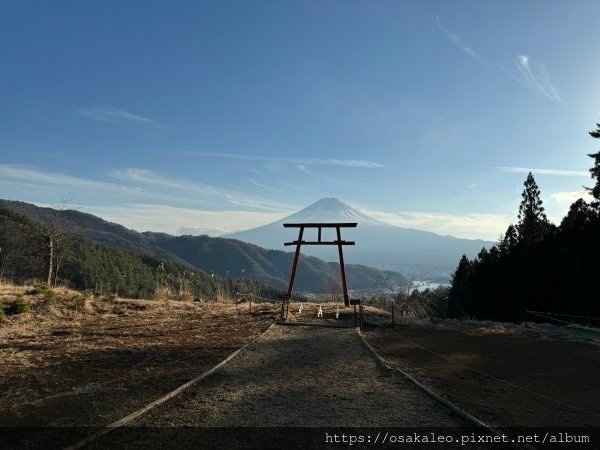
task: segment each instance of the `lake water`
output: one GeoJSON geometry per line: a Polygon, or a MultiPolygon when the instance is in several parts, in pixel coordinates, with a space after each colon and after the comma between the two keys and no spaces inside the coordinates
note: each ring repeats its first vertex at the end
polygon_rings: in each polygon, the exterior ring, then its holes
{"type": "Polygon", "coordinates": [[[419,291],[422,291],[426,289],[434,289],[440,286],[450,286],[450,284],[446,283],[440,283],[429,281],[413,281],[413,288],[419,291]]]}

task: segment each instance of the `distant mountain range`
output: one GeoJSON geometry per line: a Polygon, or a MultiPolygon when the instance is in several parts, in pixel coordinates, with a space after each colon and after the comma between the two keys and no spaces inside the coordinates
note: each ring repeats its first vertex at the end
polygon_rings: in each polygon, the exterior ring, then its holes
{"type": "MultiPolygon", "coordinates": [[[[490,248],[493,242],[458,238],[414,229],[397,227],[370,217],[335,198],[323,198],[309,206],[285,218],[263,226],[233,233],[223,236],[255,244],[265,248],[283,249],[283,243],[297,239],[297,229],[284,229],[283,223],[320,222],[358,222],[358,228],[343,230],[343,239],[356,241],[356,246],[345,248],[345,261],[385,269],[399,271],[405,274],[413,274],[419,279],[432,278],[441,281],[447,281],[462,255],[473,257],[484,247],[490,248]]],[[[303,247],[303,252],[330,261],[337,261],[337,252],[332,247],[303,247]]]]}
{"type": "MultiPolygon", "coordinates": [[[[293,254],[279,250],[268,250],[252,244],[229,238],[214,238],[206,236],[172,236],[167,234],[150,232],[140,233],[89,214],[71,210],[60,211],[60,220],[64,222],[69,233],[85,238],[102,245],[124,249],[140,254],[172,261],[224,277],[238,278],[244,276],[264,282],[281,289],[286,288],[290,272],[293,254]]],[[[303,255],[300,260],[295,287],[296,292],[312,293],[322,292],[329,279],[339,279],[339,265],[334,262],[327,262],[315,257],[303,255]]],[[[406,278],[398,272],[376,269],[362,265],[346,264],[349,290],[357,292],[371,292],[384,289],[385,279],[397,286],[406,284],[406,278]]],[[[27,203],[0,199],[0,209],[5,209],[22,215],[32,220],[50,225],[57,215],[57,210],[37,206],[27,203]]]]}

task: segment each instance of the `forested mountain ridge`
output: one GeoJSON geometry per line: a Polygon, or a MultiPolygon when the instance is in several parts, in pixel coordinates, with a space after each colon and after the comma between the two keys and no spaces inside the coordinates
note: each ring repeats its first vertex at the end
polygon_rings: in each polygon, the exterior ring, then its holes
{"type": "MultiPolygon", "coordinates": [[[[286,286],[290,273],[293,255],[292,253],[276,250],[269,250],[234,239],[216,238],[205,236],[184,236],[174,237],[166,235],[154,235],[155,243],[162,248],[175,254],[188,262],[209,272],[213,271],[222,275],[238,276],[245,275],[282,288],[286,286]]],[[[312,256],[302,255],[299,260],[295,288],[300,291],[309,292],[322,291],[329,279],[339,279],[339,264],[325,261],[312,256]]],[[[365,290],[384,289],[387,279],[397,286],[406,284],[406,278],[397,272],[379,270],[362,265],[346,264],[349,288],[356,290],[365,290]]]]}
{"type": "Polygon", "coordinates": [[[82,290],[87,290],[102,294],[112,294],[134,298],[153,298],[159,289],[177,297],[184,293],[201,298],[215,298],[225,292],[253,292],[275,297],[277,293],[273,288],[247,279],[226,279],[211,276],[205,272],[172,260],[162,260],[154,256],[119,248],[102,245],[76,235],[64,235],[56,239],[51,272],[49,277],[49,257],[47,241],[48,228],[12,211],[0,208],[0,279],[19,283],[41,281],[47,282],[51,285],[63,284],[82,290]]]}
{"type": "Polygon", "coordinates": [[[51,226],[59,221],[61,227],[70,234],[80,236],[101,244],[135,251],[163,258],[178,260],[184,262],[175,255],[167,252],[157,247],[141,233],[128,229],[121,225],[107,221],[91,214],[71,209],[65,209],[42,207],[30,203],[0,199],[0,208],[12,211],[47,226],[51,226]]]}
{"type": "MultiPolygon", "coordinates": [[[[183,270],[191,270],[198,269],[227,278],[236,278],[245,277],[269,284],[274,287],[282,289],[286,287],[291,267],[292,253],[281,251],[266,250],[260,247],[233,239],[215,238],[204,236],[173,236],[163,233],[140,233],[117,224],[106,221],[93,215],[73,210],[62,210],[40,207],[27,203],[0,199],[0,207],[27,217],[32,221],[50,227],[58,225],[66,234],[91,241],[109,247],[131,251],[146,258],[152,258],[156,265],[163,261],[175,264],[183,270]]],[[[297,290],[307,292],[321,292],[331,278],[339,278],[339,265],[335,263],[328,263],[317,258],[301,255],[296,286],[297,290]]],[[[383,289],[387,280],[397,286],[405,284],[405,278],[397,272],[379,270],[364,266],[348,264],[347,269],[350,290],[371,291],[383,289]]]]}

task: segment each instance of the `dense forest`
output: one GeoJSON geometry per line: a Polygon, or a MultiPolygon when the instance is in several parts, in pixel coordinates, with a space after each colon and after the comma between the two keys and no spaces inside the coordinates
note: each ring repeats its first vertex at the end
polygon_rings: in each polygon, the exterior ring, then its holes
{"type": "MultiPolygon", "coordinates": [[[[516,224],[510,225],[497,244],[488,249],[483,248],[476,259],[470,260],[465,256],[461,259],[453,276],[449,297],[448,312],[449,317],[486,319],[508,321],[536,320],[536,315],[525,311],[540,311],[548,313],[574,315],[583,318],[579,322],[589,322],[600,316],[599,262],[600,248],[600,151],[587,155],[594,160],[590,173],[596,185],[585,189],[593,196],[589,204],[581,198],[574,202],[558,227],[550,223],[546,216],[540,195],[540,191],[531,172],[527,177],[516,224]]],[[[589,134],[596,139],[600,139],[600,124],[596,124],[597,129],[589,134]]]]}
{"type": "Polygon", "coordinates": [[[62,285],[99,294],[112,294],[135,298],[151,298],[159,294],[163,297],[211,299],[232,296],[237,292],[246,293],[251,292],[258,295],[276,298],[279,292],[266,285],[246,278],[230,278],[209,274],[187,264],[135,251],[101,245],[72,233],[66,227],[68,223],[61,220],[59,210],[55,219],[45,224],[33,221],[21,215],[5,209],[0,209],[0,279],[20,283],[44,282],[51,286],[62,285]]]}

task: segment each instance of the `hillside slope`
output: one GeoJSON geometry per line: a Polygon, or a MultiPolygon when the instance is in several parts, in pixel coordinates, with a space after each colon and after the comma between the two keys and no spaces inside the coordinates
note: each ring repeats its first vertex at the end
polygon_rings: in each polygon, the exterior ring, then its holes
{"type": "MultiPolygon", "coordinates": [[[[211,276],[202,270],[190,269],[191,265],[172,261],[166,261],[156,257],[129,250],[101,245],[83,237],[71,235],[63,237],[55,247],[55,252],[53,277],[58,285],[65,284],[76,289],[93,291],[102,294],[115,294],[132,298],[152,298],[158,286],[177,296],[182,289],[200,298],[215,298],[219,292],[251,291],[277,298],[277,293],[271,287],[244,279],[225,280],[211,276]]],[[[0,278],[21,284],[47,280],[48,250],[44,227],[26,217],[0,207],[0,278]]]]}
{"type": "MultiPolygon", "coordinates": [[[[28,217],[32,220],[48,225],[58,220],[68,233],[106,246],[129,250],[141,255],[149,256],[157,260],[174,262],[190,270],[194,268],[225,277],[235,278],[244,276],[267,283],[279,289],[287,286],[293,253],[269,250],[237,240],[204,236],[181,236],[177,237],[162,233],[145,232],[141,233],[104,220],[93,215],[72,210],[61,211],[50,208],[39,207],[28,203],[5,200],[0,200],[0,207],[28,217]]],[[[339,278],[339,264],[329,263],[314,257],[303,256],[300,260],[296,290],[306,292],[322,292],[330,277],[339,278]]],[[[370,267],[347,265],[349,289],[361,292],[371,292],[381,289],[386,278],[398,286],[405,284],[405,278],[397,272],[376,270],[370,267]]]]}
{"type": "MultiPolygon", "coordinates": [[[[282,288],[287,286],[292,264],[293,253],[276,250],[269,250],[237,240],[204,236],[186,236],[174,237],[166,235],[146,233],[160,247],[179,256],[186,261],[208,272],[213,272],[225,276],[239,276],[244,275],[282,288]]],[[[316,257],[301,255],[295,285],[295,290],[307,292],[322,292],[329,279],[339,280],[339,263],[326,262],[316,257]]],[[[396,286],[404,285],[407,281],[401,274],[390,271],[382,271],[362,265],[346,264],[349,289],[358,291],[383,289],[387,278],[396,286]]]]}

